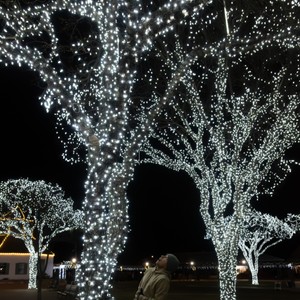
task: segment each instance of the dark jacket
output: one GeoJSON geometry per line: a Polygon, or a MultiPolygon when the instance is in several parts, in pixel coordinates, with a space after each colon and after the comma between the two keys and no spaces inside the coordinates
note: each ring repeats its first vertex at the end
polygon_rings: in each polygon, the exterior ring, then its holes
{"type": "Polygon", "coordinates": [[[163,269],[157,269],[154,267],[146,269],[144,275],[139,284],[138,289],[135,295],[134,300],[161,300],[165,299],[170,287],[170,280],[171,278],[169,272],[163,269]]]}

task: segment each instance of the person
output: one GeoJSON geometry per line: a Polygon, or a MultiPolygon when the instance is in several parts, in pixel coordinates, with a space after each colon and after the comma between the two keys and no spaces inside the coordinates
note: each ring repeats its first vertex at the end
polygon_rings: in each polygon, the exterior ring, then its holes
{"type": "Polygon", "coordinates": [[[172,273],[177,269],[180,263],[178,259],[175,255],[170,253],[171,254],[161,255],[155,264],[155,267],[151,267],[145,270],[145,272],[142,278],[139,283],[138,287],[133,300],[161,300],[165,299],[165,298],[168,293],[170,286],[170,282],[172,273]]]}

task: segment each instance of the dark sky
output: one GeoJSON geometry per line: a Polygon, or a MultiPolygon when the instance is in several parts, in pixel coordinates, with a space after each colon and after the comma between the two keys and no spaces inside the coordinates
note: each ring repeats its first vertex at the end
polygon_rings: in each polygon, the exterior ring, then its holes
{"type": "MultiPolygon", "coordinates": [[[[37,86],[36,77],[31,73],[18,68],[0,68],[1,108],[0,126],[2,137],[0,163],[1,163],[0,180],[27,178],[34,180],[42,179],[48,182],[58,183],[65,191],[67,195],[72,197],[78,209],[84,196],[84,182],[86,173],[84,164],[71,165],[64,161],[61,155],[63,149],[56,136],[54,117],[46,113],[43,107],[39,104],[37,96],[40,91],[37,86]]],[[[185,173],[177,173],[158,166],[145,165],[136,167],[134,180],[130,183],[128,190],[130,226],[131,230],[125,251],[121,255],[119,260],[123,263],[137,262],[152,255],[156,256],[168,252],[192,252],[212,249],[211,243],[204,239],[203,223],[199,213],[199,197],[192,181],[185,173]]],[[[300,202],[298,194],[298,189],[300,174],[300,167],[296,167],[294,171],[277,190],[274,197],[261,200],[257,205],[262,210],[283,217],[289,212],[300,213],[300,202]]],[[[74,236],[70,235],[69,241],[65,237],[51,246],[57,255],[57,260],[68,259],[80,251],[80,244],[74,236]]],[[[298,233],[292,240],[285,241],[268,252],[282,257],[288,257],[296,246],[300,244],[300,238],[298,233]]],[[[293,151],[295,158],[300,152],[300,146],[293,151]]]]}

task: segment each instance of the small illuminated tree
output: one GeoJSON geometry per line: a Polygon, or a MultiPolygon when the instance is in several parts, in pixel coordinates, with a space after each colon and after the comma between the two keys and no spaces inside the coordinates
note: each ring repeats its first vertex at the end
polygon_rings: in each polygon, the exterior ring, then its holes
{"type": "Polygon", "coordinates": [[[266,250],[275,245],[281,242],[285,239],[290,239],[296,232],[290,227],[287,221],[278,219],[278,218],[265,213],[265,214],[258,211],[252,210],[247,217],[245,217],[243,226],[239,242],[239,246],[246,260],[251,273],[252,279],[252,285],[259,285],[258,275],[259,267],[259,257],[264,254],[266,250]]]}
{"type": "Polygon", "coordinates": [[[82,211],[73,209],[73,200],[70,198],[65,198],[64,191],[57,185],[47,183],[41,180],[37,181],[31,181],[27,179],[19,179],[17,180],[10,180],[0,183],[1,214],[0,217],[0,232],[7,234],[23,241],[30,255],[29,262],[29,277],[28,288],[33,289],[37,288],[38,261],[39,255],[46,251],[51,240],[60,233],[77,229],[82,227],[83,217],[82,211]]]}

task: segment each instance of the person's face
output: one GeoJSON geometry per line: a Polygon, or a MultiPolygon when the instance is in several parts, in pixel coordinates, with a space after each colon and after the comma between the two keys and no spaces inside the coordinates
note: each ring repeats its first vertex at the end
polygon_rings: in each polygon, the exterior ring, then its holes
{"type": "Polygon", "coordinates": [[[165,270],[167,266],[167,262],[168,258],[167,255],[161,255],[156,262],[156,266],[159,268],[164,268],[165,270]]]}

